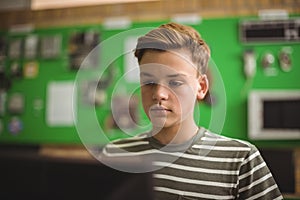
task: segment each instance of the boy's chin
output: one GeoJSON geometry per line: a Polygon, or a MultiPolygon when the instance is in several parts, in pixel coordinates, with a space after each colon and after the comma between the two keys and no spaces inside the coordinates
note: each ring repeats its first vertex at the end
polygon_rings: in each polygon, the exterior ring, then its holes
{"type": "Polygon", "coordinates": [[[165,126],[166,125],[167,117],[166,115],[163,116],[149,115],[149,118],[151,122],[153,127],[161,127],[161,128],[165,126]]]}
{"type": "Polygon", "coordinates": [[[151,120],[151,121],[153,128],[157,129],[161,129],[167,127],[165,121],[165,120],[160,121],[158,120],[151,120]]]}

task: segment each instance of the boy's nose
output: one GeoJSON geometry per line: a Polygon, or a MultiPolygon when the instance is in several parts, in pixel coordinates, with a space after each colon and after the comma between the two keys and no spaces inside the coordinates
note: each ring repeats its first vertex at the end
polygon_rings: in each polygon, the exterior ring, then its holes
{"type": "Polygon", "coordinates": [[[167,100],[168,98],[168,93],[169,91],[167,87],[160,84],[157,84],[153,89],[153,100],[161,101],[162,100],[167,100]]]}

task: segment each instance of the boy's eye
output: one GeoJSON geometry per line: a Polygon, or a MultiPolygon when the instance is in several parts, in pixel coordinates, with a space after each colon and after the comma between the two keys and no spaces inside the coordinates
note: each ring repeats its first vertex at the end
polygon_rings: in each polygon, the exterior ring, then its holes
{"type": "MultiPolygon", "coordinates": [[[[182,85],[183,83],[183,81],[175,80],[171,80],[168,82],[168,86],[171,87],[178,87],[182,85]]],[[[147,86],[155,86],[159,84],[155,81],[151,80],[146,80],[148,81],[142,81],[142,85],[147,86]]]]}
{"type": "Polygon", "coordinates": [[[177,87],[182,85],[184,83],[181,81],[175,80],[171,80],[170,82],[169,80],[169,85],[172,87],[177,87]]]}
{"type": "Polygon", "coordinates": [[[144,85],[149,86],[153,86],[157,84],[155,81],[146,81],[142,82],[143,84],[144,85]]]}

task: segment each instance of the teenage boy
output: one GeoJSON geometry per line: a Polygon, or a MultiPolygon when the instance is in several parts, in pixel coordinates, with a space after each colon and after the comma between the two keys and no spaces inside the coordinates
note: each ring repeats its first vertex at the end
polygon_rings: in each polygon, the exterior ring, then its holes
{"type": "Polygon", "coordinates": [[[256,147],[247,142],[218,135],[196,124],[194,118],[194,110],[196,102],[203,100],[208,90],[208,80],[205,74],[210,56],[210,49],[196,30],[191,27],[174,23],[167,23],[151,31],[138,39],[135,54],[140,66],[140,75],[141,93],[143,108],[151,122],[152,126],[152,131],[127,139],[119,140],[107,145],[102,152],[102,158],[125,158],[130,162],[138,157],[148,157],[141,162],[150,161],[153,167],[155,197],[162,200],[177,199],[262,199],[267,200],[283,198],[265,162],[256,147]]]}

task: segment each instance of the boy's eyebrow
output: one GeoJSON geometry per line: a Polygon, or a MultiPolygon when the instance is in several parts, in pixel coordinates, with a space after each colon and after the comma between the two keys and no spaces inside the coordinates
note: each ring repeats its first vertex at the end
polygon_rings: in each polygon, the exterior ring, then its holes
{"type": "Polygon", "coordinates": [[[140,76],[144,76],[153,77],[153,75],[149,73],[145,72],[141,72],[140,75],[140,76]]]}
{"type": "MultiPolygon", "coordinates": [[[[167,77],[172,78],[181,76],[185,76],[185,77],[188,75],[181,73],[175,73],[177,74],[173,74],[167,75],[167,77]]],[[[155,75],[146,72],[142,72],[141,71],[140,76],[145,76],[152,77],[155,75]]]]}
{"type": "Polygon", "coordinates": [[[175,74],[168,75],[166,76],[172,78],[182,76],[186,77],[187,75],[182,73],[179,73],[175,74]]]}

